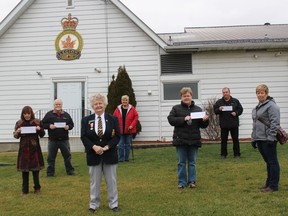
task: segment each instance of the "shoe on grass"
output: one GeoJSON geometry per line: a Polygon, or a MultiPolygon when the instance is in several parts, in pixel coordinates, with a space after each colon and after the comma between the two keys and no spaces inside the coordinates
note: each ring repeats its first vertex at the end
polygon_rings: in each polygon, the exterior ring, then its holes
{"type": "Polygon", "coordinates": [[[188,184],[188,187],[191,188],[196,188],[196,182],[192,182],[188,184]]]}

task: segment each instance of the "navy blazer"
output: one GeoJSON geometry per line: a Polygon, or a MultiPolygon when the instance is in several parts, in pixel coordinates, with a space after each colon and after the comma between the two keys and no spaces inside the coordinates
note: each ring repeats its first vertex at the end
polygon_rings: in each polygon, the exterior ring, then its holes
{"type": "Polygon", "coordinates": [[[120,132],[118,118],[111,115],[105,113],[105,120],[106,128],[104,133],[101,139],[100,138],[95,131],[95,114],[90,115],[82,118],[81,123],[81,139],[83,144],[85,148],[87,163],[88,166],[92,166],[99,165],[102,160],[106,164],[117,164],[118,162],[117,145],[120,139],[120,132]],[[109,146],[109,150],[105,151],[102,155],[97,154],[93,149],[93,145],[95,145],[103,147],[107,145],[109,146]]]}

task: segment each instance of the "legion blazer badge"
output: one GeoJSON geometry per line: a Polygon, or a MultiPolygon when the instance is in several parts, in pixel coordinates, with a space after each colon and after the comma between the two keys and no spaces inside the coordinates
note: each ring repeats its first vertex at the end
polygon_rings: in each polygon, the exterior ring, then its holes
{"type": "Polygon", "coordinates": [[[83,46],[83,40],[81,36],[76,30],[76,28],[78,24],[78,20],[76,17],[72,17],[70,12],[67,18],[62,18],[61,23],[63,30],[61,33],[59,33],[55,41],[56,55],[57,59],[60,60],[72,60],[79,59],[81,55],[81,53],[83,46]]]}

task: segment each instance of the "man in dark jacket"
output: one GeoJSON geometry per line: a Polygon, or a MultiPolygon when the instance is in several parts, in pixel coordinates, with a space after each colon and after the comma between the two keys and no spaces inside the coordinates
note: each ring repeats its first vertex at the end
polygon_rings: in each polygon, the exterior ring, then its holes
{"type": "Polygon", "coordinates": [[[58,150],[60,148],[64,161],[66,171],[68,175],[75,175],[74,168],[71,162],[71,156],[69,138],[68,131],[73,129],[74,125],[73,121],[70,115],[66,112],[62,110],[63,103],[61,99],[56,99],[54,102],[54,110],[49,111],[42,120],[43,126],[44,129],[48,129],[49,140],[48,143],[48,152],[47,161],[48,165],[47,170],[47,176],[54,176],[55,172],[55,162],[58,150]]]}
{"type": "Polygon", "coordinates": [[[217,101],[214,105],[214,111],[216,115],[219,115],[220,126],[221,130],[221,158],[224,159],[226,158],[228,154],[227,149],[227,143],[229,132],[229,130],[233,141],[233,148],[234,156],[235,158],[239,158],[241,154],[240,152],[239,139],[239,117],[242,113],[243,112],[243,108],[241,104],[238,99],[234,98],[230,95],[230,88],[226,87],[222,89],[222,91],[223,97],[217,101]]]}
{"type": "Polygon", "coordinates": [[[196,161],[197,157],[198,149],[201,145],[201,139],[200,128],[206,128],[209,123],[209,117],[202,110],[199,106],[195,105],[194,101],[192,101],[192,92],[191,88],[185,87],[180,90],[181,100],[181,104],[175,105],[170,112],[167,118],[171,126],[174,126],[173,139],[173,145],[176,146],[176,151],[178,162],[178,189],[183,189],[187,186],[190,188],[196,188],[196,161]],[[196,113],[199,114],[204,114],[196,117],[196,113]],[[186,174],[186,170],[188,170],[188,175],[186,174]]]}

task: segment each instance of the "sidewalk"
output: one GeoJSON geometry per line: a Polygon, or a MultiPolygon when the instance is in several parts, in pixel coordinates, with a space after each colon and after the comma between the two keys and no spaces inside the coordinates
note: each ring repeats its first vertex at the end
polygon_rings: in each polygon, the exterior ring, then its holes
{"type": "MultiPolygon", "coordinates": [[[[132,144],[134,149],[141,148],[152,148],[165,147],[169,147],[173,146],[171,141],[161,142],[163,141],[133,141],[132,139],[132,144]]],[[[216,140],[210,141],[212,140],[204,140],[203,138],[202,143],[204,145],[215,144],[219,144],[219,146],[221,142],[220,140],[216,140]]],[[[238,140],[241,142],[239,143],[243,143],[245,142],[250,143],[251,141],[251,139],[249,138],[242,138],[238,140]]],[[[232,140],[230,138],[228,141],[228,144],[232,144],[232,140]]]]}
{"type": "Polygon", "coordinates": [[[150,148],[167,147],[171,147],[172,145],[172,143],[170,142],[154,141],[132,141],[132,145],[134,149],[146,148],[150,148]]]}

